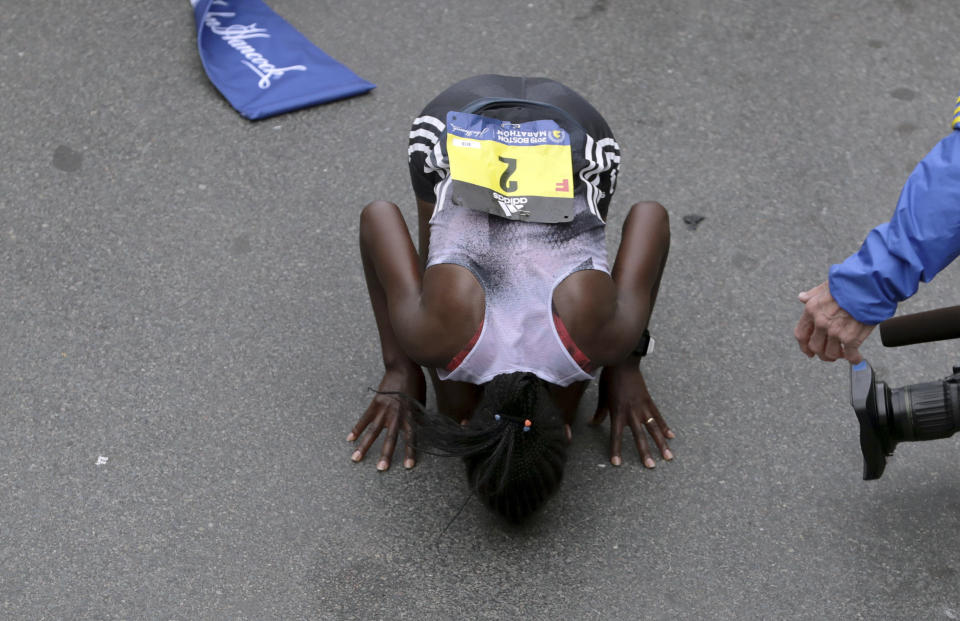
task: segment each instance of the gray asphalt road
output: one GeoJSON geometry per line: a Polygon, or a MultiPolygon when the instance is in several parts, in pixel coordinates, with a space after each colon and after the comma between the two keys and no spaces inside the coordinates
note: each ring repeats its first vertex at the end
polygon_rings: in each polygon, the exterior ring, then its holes
{"type": "MultiPolygon", "coordinates": [[[[888,217],[907,172],[948,130],[958,87],[956,56],[960,16],[953,1],[620,0],[463,3],[275,0],[270,4],[325,50],[379,86],[370,95],[250,124],[231,110],[202,74],[187,0],[149,3],[42,0],[4,3],[0,23],[0,487],[0,617],[7,619],[854,619],[955,619],[960,617],[960,487],[956,440],[902,446],[880,482],[864,483],[845,367],[807,361],[790,337],[799,311],[796,293],[823,280],[828,266],[854,250],[870,227],[888,217]],[[356,247],[359,208],[377,197],[398,201],[412,223],[414,207],[404,162],[409,121],[432,95],[461,77],[487,72],[551,76],[582,91],[607,117],[625,151],[608,241],[616,245],[625,206],[641,198],[661,201],[672,214],[673,246],[653,324],[658,350],[644,365],[652,394],[676,432],[675,461],[646,472],[631,452],[620,469],[605,466],[605,432],[585,425],[596,390],[591,387],[578,422],[564,486],[542,514],[522,530],[506,528],[473,500],[444,532],[467,496],[460,465],[427,456],[410,472],[350,463],[346,436],[382,371],[356,247]],[[694,231],[681,222],[690,213],[705,217],[694,231]]],[[[944,377],[957,359],[956,342],[885,351],[875,335],[864,351],[892,386],[944,377]]],[[[960,272],[954,266],[901,308],[909,312],[956,304],[960,272]]]]}

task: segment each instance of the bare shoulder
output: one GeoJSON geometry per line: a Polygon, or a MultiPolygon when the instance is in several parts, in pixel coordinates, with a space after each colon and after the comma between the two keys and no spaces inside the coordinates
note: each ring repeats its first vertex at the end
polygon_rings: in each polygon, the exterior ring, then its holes
{"type": "Polygon", "coordinates": [[[616,310],[617,294],[614,281],[606,272],[595,270],[580,270],[570,275],[559,284],[554,291],[553,298],[554,310],[559,316],[574,342],[590,357],[597,352],[593,351],[597,335],[613,317],[616,310]]]}
{"type": "Polygon", "coordinates": [[[424,274],[420,305],[426,324],[420,345],[430,355],[429,366],[443,366],[462,350],[471,340],[482,324],[485,308],[485,300],[483,290],[473,273],[464,267],[452,264],[437,264],[428,268],[424,274]]]}

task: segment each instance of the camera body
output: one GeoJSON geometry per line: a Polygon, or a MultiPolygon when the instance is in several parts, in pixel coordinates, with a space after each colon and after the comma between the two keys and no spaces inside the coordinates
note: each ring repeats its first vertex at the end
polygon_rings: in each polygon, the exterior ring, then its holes
{"type": "Polygon", "coordinates": [[[860,443],[864,461],[863,480],[879,479],[882,475],[886,464],[886,457],[891,456],[897,443],[905,441],[921,441],[949,437],[960,428],[960,367],[954,367],[952,375],[940,381],[916,384],[891,389],[882,381],[877,381],[873,369],[865,360],[850,369],[851,402],[857,417],[860,429],[860,443]]]}

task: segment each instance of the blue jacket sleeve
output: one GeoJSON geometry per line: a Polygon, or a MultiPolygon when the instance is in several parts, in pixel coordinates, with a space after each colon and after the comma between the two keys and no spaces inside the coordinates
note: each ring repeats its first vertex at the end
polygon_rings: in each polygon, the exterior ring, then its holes
{"type": "Polygon", "coordinates": [[[859,251],[829,270],[829,283],[831,294],[841,307],[857,320],[866,324],[876,324],[893,316],[897,303],[913,295],[917,290],[920,280],[927,282],[960,254],[960,128],[942,140],[917,166],[905,182],[892,219],[878,226],[869,233],[859,251]]]}

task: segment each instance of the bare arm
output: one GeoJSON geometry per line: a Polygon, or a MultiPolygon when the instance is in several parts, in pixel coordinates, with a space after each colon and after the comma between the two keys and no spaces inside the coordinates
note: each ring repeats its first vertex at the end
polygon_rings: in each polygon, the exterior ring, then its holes
{"type": "MultiPolygon", "coordinates": [[[[422,267],[399,209],[393,203],[375,202],[365,207],[361,215],[360,248],[366,282],[378,330],[385,369],[384,376],[378,388],[382,392],[402,393],[423,402],[426,389],[421,365],[432,367],[445,365],[470,338],[482,315],[482,293],[472,274],[460,266],[439,265],[422,275],[422,267]]],[[[392,396],[378,393],[348,435],[348,441],[361,440],[351,459],[360,462],[383,430],[387,431],[377,468],[382,471],[389,468],[400,428],[404,428],[406,439],[405,467],[412,467],[415,462],[412,439],[412,430],[402,414],[398,400],[392,396]]]]}
{"type": "MultiPolygon", "coordinates": [[[[419,365],[405,352],[393,327],[388,301],[389,294],[402,298],[419,297],[420,274],[405,225],[397,207],[388,203],[371,203],[361,213],[360,247],[364,273],[379,335],[384,366],[384,375],[378,387],[379,393],[401,393],[423,402],[426,396],[425,380],[419,365]],[[378,263],[382,266],[387,254],[395,254],[394,274],[377,273],[378,263]],[[384,285],[385,276],[390,276],[390,291],[384,285]]],[[[405,443],[404,467],[412,468],[416,462],[411,425],[402,415],[401,404],[393,395],[377,394],[347,436],[347,442],[360,441],[352,456],[353,461],[361,461],[383,430],[387,431],[377,467],[381,471],[389,469],[400,428],[404,429],[405,443]]]]}
{"type": "Polygon", "coordinates": [[[624,222],[621,242],[610,277],[600,271],[586,270],[573,274],[558,287],[554,296],[554,304],[575,342],[595,364],[607,366],[622,363],[636,347],[647,325],[655,302],[660,280],[667,258],[670,238],[668,216],[664,208],[656,203],[638,203],[632,207],[624,222]]]}
{"type": "Polygon", "coordinates": [[[669,247],[669,222],[665,209],[657,203],[638,203],[632,207],[624,223],[622,238],[611,276],[595,271],[585,271],[574,274],[558,289],[554,299],[556,307],[575,341],[594,363],[605,365],[600,380],[598,404],[591,424],[598,424],[610,416],[610,462],[620,466],[624,428],[630,427],[642,461],[647,468],[655,467],[646,435],[650,435],[664,459],[674,458],[666,440],[675,437],[650,396],[639,367],[640,358],[632,354],[647,326],[656,298],[669,247]]]}
{"type": "Polygon", "coordinates": [[[427,367],[442,367],[469,341],[482,318],[482,290],[470,272],[463,267],[452,265],[436,265],[421,276],[421,264],[399,210],[393,203],[377,202],[367,206],[361,215],[360,244],[365,274],[380,337],[385,364],[408,360],[427,367]]]}

